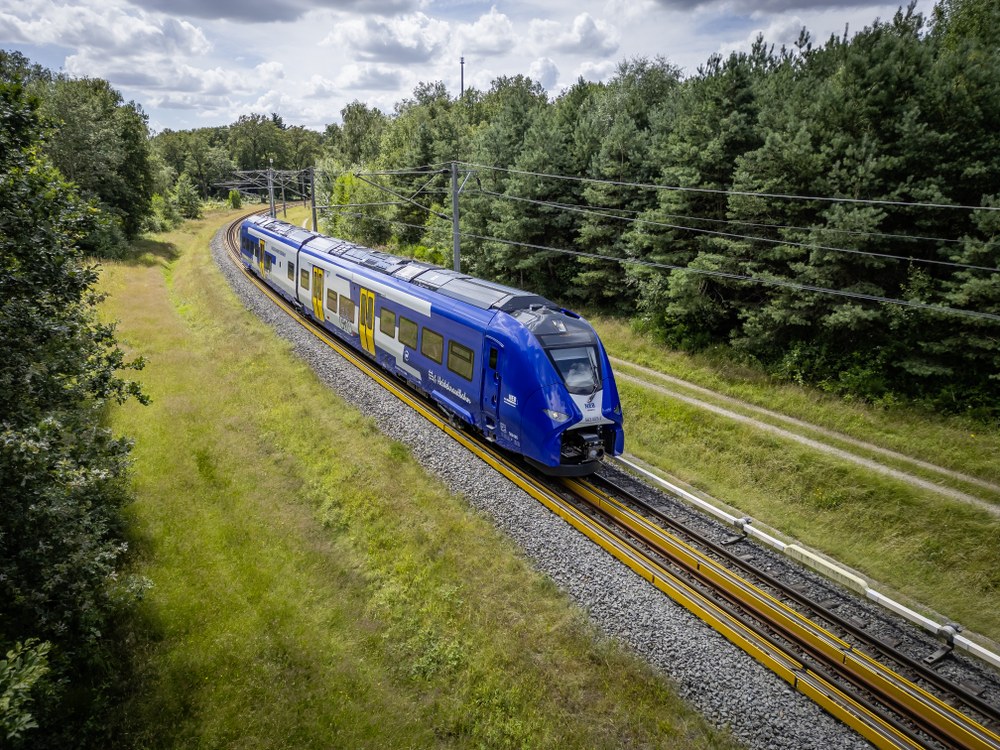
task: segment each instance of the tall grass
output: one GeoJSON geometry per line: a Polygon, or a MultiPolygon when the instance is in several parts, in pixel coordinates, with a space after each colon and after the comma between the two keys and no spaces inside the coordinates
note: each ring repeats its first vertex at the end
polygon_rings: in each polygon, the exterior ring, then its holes
{"type": "Polygon", "coordinates": [[[334,397],[270,330],[241,307],[208,257],[208,240],[224,218],[216,215],[145,244],[130,263],[108,264],[104,278],[107,315],[121,319],[120,336],[149,362],[141,377],[153,403],[149,407],[127,406],[113,414],[116,428],[135,437],[135,501],[130,510],[137,569],[154,583],[130,635],[134,655],[133,696],[123,710],[119,731],[124,746],[151,748],[732,747],[729,737],[709,728],[650,670],[593,631],[585,617],[546,579],[534,573],[515,547],[418,466],[404,446],[380,436],[373,423],[334,397]]]}

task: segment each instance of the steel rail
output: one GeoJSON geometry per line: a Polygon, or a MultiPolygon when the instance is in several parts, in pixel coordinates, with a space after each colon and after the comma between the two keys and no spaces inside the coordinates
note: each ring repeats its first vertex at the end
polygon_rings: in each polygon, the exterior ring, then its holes
{"type": "Polygon", "coordinates": [[[596,476],[590,479],[593,484],[618,495],[647,514],[653,517],[656,521],[697,542],[701,547],[726,560],[727,565],[736,567],[766,583],[786,597],[811,610],[864,643],[866,647],[903,666],[942,692],[953,696],[1000,727],[1000,708],[988,702],[964,686],[953,681],[942,675],[922,661],[899,651],[870,633],[850,619],[814,601],[793,587],[784,583],[766,571],[750,564],[725,545],[715,542],[699,532],[672,518],[606,477],[596,476]]]}
{"type": "Polygon", "coordinates": [[[926,732],[948,746],[981,750],[1000,750],[1000,737],[981,724],[824,628],[654,523],[585,480],[563,480],[566,486],[614,520],[631,534],[751,612],[764,623],[782,633],[795,644],[857,686],[870,691],[906,719],[915,722],[926,732]]]}

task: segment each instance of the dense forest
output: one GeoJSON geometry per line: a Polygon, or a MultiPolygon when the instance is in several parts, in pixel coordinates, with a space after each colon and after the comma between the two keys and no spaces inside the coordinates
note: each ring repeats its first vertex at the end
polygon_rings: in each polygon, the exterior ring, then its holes
{"type": "Polygon", "coordinates": [[[794,47],[775,49],[762,38],[747,51],[714,57],[686,78],[665,59],[624,60],[607,83],[580,82],[554,96],[523,75],[495,80],[489,90],[452,95],[441,83],[422,83],[389,114],[355,100],[322,133],[286,124],[279,114],[247,114],[228,126],[150,135],[146,114],[105,81],[53,74],[14,51],[0,53],[0,518],[0,745],[41,747],[102,746],[102,710],[115,701],[122,644],[114,638],[118,621],[142,592],[144,583],[126,576],[122,505],[127,502],[128,442],[112,437],[102,422],[108,404],[143,395],[127,375],[143,363],[126,361],[110,327],[97,321],[94,257],[119,257],[142,233],[167,229],[212,202],[241,199],[222,186],[236,169],[316,169],[325,232],[449,265],[452,238],[449,166],[459,164],[463,271],[538,291],[565,305],[626,316],[677,348],[712,351],[760,366],[775,376],[886,405],[905,400],[994,422],[1000,417],[1000,10],[994,0],[943,0],[928,19],[908,8],[857,33],[815,44],[805,32],[794,47]]]}

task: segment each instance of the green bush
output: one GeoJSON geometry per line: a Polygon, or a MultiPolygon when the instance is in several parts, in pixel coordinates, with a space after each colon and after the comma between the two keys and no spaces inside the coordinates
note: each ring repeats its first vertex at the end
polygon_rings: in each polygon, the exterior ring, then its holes
{"type": "Polygon", "coordinates": [[[38,724],[31,712],[32,692],[49,671],[47,655],[51,647],[50,642],[40,643],[32,638],[23,643],[18,642],[7,653],[5,659],[0,659],[0,737],[11,743],[19,742],[29,729],[37,728],[38,724]]]}
{"type": "Polygon", "coordinates": [[[142,365],[127,362],[114,337],[114,327],[100,322],[96,313],[98,268],[86,262],[82,243],[89,238],[114,231],[93,203],[85,201],[40,154],[38,105],[0,55],[0,174],[5,176],[0,197],[0,513],[0,653],[11,652],[1,669],[3,727],[9,741],[24,734],[33,748],[84,746],[102,722],[99,715],[109,684],[116,678],[115,645],[109,637],[123,608],[129,606],[142,586],[133,589],[122,574],[125,552],[122,507],[127,500],[128,441],[116,438],[101,424],[108,404],[135,396],[145,400],[135,383],[122,379],[119,372],[142,365]],[[33,695],[32,711],[27,712],[27,692],[33,695]],[[32,638],[52,644],[35,647],[32,638]]]}

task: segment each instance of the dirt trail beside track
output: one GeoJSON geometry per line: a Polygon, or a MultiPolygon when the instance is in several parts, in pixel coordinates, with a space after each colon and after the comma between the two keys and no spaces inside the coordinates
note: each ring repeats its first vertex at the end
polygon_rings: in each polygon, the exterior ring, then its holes
{"type": "Polygon", "coordinates": [[[932,481],[824,441],[829,440],[929,472],[948,479],[979,487],[1000,494],[1000,485],[881,447],[823,427],[716,392],[693,383],[621,359],[610,358],[616,368],[615,375],[618,379],[638,385],[715,414],[800,444],[928,491],[974,506],[1000,518],[1000,505],[952,487],[932,481]],[[787,425],[794,429],[787,429],[744,413],[749,412],[787,425]],[[642,378],[624,371],[623,366],[642,374],[642,378]],[[659,384],[666,383],[683,389],[686,393],[659,384]],[[815,437],[805,436],[801,431],[812,433],[815,437]],[[701,398],[690,393],[700,394],[701,398]]]}

